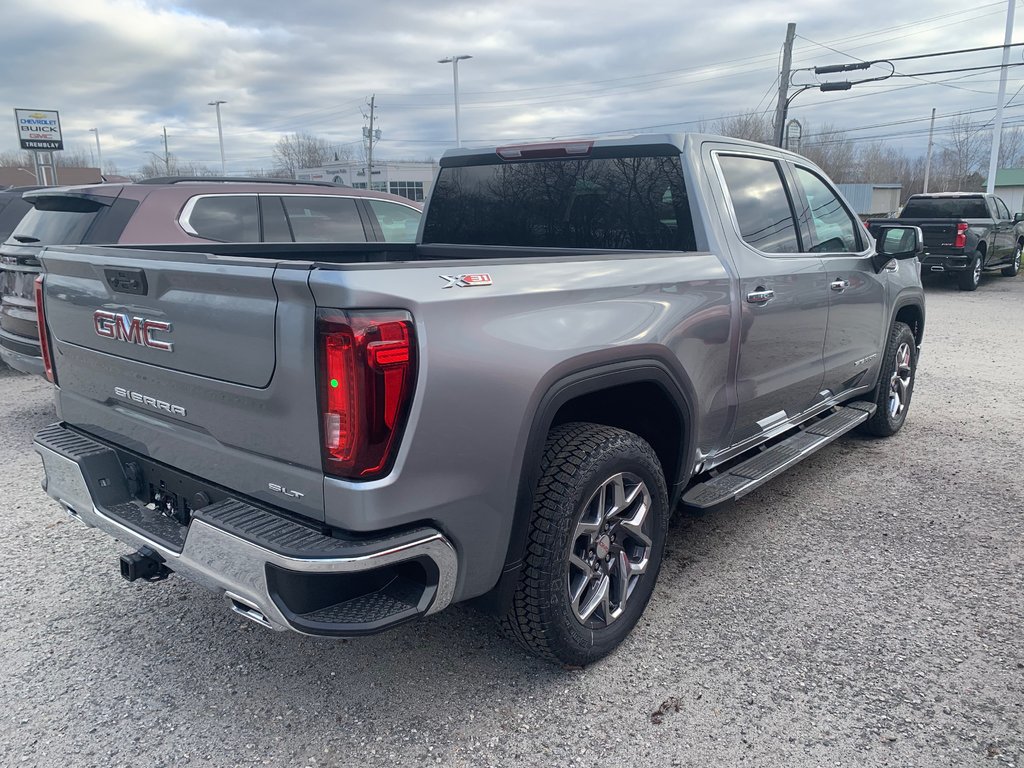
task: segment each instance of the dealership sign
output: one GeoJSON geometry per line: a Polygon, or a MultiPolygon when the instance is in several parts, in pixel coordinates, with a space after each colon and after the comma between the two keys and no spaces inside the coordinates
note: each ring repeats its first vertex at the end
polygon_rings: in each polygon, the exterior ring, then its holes
{"type": "Polygon", "coordinates": [[[26,150],[41,151],[58,151],[64,149],[59,120],[58,111],[23,109],[15,109],[15,113],[19,139],[21,148],[26,150]]]}

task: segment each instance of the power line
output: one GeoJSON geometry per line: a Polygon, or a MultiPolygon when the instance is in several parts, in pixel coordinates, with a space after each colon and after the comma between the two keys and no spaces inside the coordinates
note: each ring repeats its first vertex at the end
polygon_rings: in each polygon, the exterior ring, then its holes
{"type": "Polygon", "coordinates": [[[997,69],[1007,69],[1017,67],[1024,66],[1024,62],[1004,65],[992,65],[962,68],[949,69],[907,74],[894,74],[890,76],[893,78],[911,78],[920,76],[931,75],[956,73],[972,71],[976,71],[997,69]]]}
{"type": "MultiPolygon", "coordinates": [[[[975,93],[985,93],[974,89],[966,88],[962,86],[944,82],[923,80],[919,75],[911,75],[917,79],[922,79],[923,82],[959,90],[975,93]]],[[[803,39],[812,42],[821,47],[860,62],[867,63],[866,60],[837,49],[826,44],[816,42],[800,35],[803,39]]],[[[894,68],[894,74],[897,74],[895,67],[894,68]]]]}
{"type": "MultiPolygon", "coordinates": [[[[927,28],[931,30],[936,30],[948,27],[961,25],[965,22],[972,21],[990,16],[998,15],[1003,12],[998,10],[987,13],[969,17],[945,24],[927,28]]],[[[852,47],[848,47],[848,50],[855,50],[877,46],[888,42],[905,40],[907,35],[903,34],[852,47]]],[[[873,33],[868,35],[856,36],[844,38],[828,41],[838,43],[847,42],[862,37],[873,36],[873,33]]],[[[878,34],[916,26],[915,24],[909,24],[898,27],[893,27],[878,34]]],[[[1002,3],[994,3],[990,5],[1005,5],[1002,3]]],[[[960,13],[966,13],[966,11],[960,13]]]]}
{"type": "Polygon", "coordinates": [[[888,62],[903,61],[953,55],[976,52],[1008,48],[1015,48],[1024,46],[1024,43],[1013,43],[1007,46],[999,45],[987,46],[924,54],[884,59],[888,62]]]}
{"type": "MultiPolygon", "coordinates": [[[[1001,0],[993,2],[960,11],[955,11],[900,25],[888,27],[882,30],[854,35],[829,41],[835,43],[860,39],[890,33],[895,31],[924,25],[931,22],[966,14],[985,8],[997,6],[1001,7],[1006,4],[1001,0]]],[[[979,18],[1001,12],[996,11],[967,19],[979,18]]],[[[954,23],[961,23],[966,20],[960,20],[954,23]]]]}

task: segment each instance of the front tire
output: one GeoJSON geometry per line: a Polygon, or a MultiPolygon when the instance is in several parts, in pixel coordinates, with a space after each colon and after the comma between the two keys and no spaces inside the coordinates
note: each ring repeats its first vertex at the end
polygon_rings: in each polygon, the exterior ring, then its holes
{"type": "Polygon", "coordinates": [[[1002,269],[1000,274],[1005,277],[1016,277],[1018,274],[1020,269],[1022,256],[1022,249],[1024,249],[1024,243],[1018,242],[1016,245],[1012,260],[1011,265],[1002,269]]]}
{"type": "Polygon", "coordinates": [[[918,353],[915,337],[909,326],[901,322],[895,322],[892,327],[885,351],[875,397],[876,413],[864,423],[864,431],[874,436],[885,437],[893,435],[900,430],[905,422],[910,405],[916,376],[918,353]]]}
{"type": "Polygon", "coordinates": [[[983,269],[983,257],[981,251],[975,251],[970,266],[958,275],[958,286],[961,291],[975,291],[979,286],[983,269]]]}
{"type": "Polygon", "coordinates": [[[650,445],[636,434],[616,428],[586,423],[570,423],[555,428],[549,433],[541,463],[541,475],[535,492],[529,538],[521,572],[510,609],[503,620],[504,629],[527,650],[541,658],[573,666],[586,666],[612,652],[632,630],[650,599],[661,564],[669,515],[668,496],[662,466],[650,445]]]}

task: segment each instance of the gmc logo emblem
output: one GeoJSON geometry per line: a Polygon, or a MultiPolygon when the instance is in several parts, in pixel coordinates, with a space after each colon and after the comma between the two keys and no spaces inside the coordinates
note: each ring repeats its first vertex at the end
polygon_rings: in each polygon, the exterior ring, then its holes
{"type": "Polygon", "coordinates": [[[154,338],[154,334],[162,332],[168,333],[173,329],[169,322],[153,320],[97,309],[94,313],[94,326],[96,334],[102,337],[134,344],[163,351],[173,352],[173,343],[154,338]]]}

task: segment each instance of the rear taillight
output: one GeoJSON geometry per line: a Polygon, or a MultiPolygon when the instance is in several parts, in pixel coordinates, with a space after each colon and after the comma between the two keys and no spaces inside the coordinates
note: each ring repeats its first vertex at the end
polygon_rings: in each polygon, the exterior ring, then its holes
{"type": "Polygon", "coordinates": [[[45,317],[44,300],[44,279],[42,274],[35,278],[34,287],[35,302],[38,331],[38,336],[46,378],[52,383],[56,383],[56,380],[50,348],[48,331],[45,317]]]}
{"type": "Polygon", "coordinates": [[[956,226],[957,230],[954,243],[954,247],[959,248],[964,248],[966,245],[966,236],[969,226],[967,222],[958,222],[956,226]]]}
{"type": "Polygon", "coordinates": [[[403,311],[361,311],[319,310],[317,320],[321,425],[324,473],[354,479],[372,479],[390,470],[405,424],[412,397],[416,367],[415,331],[411,315],[403,311]]]}

